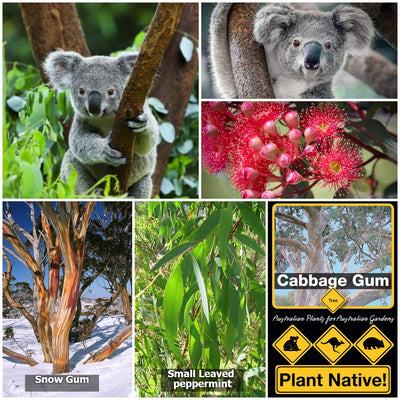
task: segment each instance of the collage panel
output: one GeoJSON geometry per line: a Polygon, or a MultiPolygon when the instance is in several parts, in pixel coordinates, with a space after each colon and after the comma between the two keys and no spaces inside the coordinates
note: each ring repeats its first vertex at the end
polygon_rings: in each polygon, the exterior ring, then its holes
{"type": "Polygon", "coordinates": [[[320,199],[337,198],[397,198],[397,102],[325,102],[217,101],[203,101],[201,113],[202,142],[202,198],[208,198],[281,199],[312,198],[320,199]]]}
{"type": "Polygon", "coordinates": [[[221,3],[202,3],[202,99],[282,99],[289,100],[310,98],[315,99],[370,99],[397,99],[397,3],[355,3],[351,5],[343,3],[221,3]]]}
{"type": "Polygon", "coordinates": [[[135,390],[138,397],[265,397],[266,390],[265,325],[266,307],[265,284],[265,202],[156,202],[146,203],[136,202],[135,210],[135,390]]]}
{"type": "Polygon", "coordinates": [[[269,369],[268,396],[274,397],[371,395],[388,398],[397,396],[397,345],[398,341],[397,318],[398,313],[397,298],[398,283],[397,270],[397,202],[294,202],[269,203],[269,219],[272,229],[268,260],[269,272],[268,352],[269,369]]]}
{"type": "Polygon", "coordinates": [[[198,198],[198,56],[198,3],[105,3],[20,3],[3,3],[3,35],[5,43],[5,94],[3,152],[3,197],[8,199],[27,198],[69,198],[122,196],[145,199],[157,196],[163,198],[198,198]]]}
{"type": "Polygon", "coordinates": [[[77,397],[131,397],[133,375],[132,320],[132,202],[62,202],[4,202],[3,207],[3,362],[3,397],[77,397]]]}

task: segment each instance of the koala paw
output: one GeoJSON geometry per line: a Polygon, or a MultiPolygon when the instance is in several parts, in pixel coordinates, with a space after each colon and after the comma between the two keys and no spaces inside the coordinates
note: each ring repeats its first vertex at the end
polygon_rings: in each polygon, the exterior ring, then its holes
{"type": "Polygon", "coordinates": [[[143,113],[136,117],[135,119],[126,121],[127,126],[131,129],[136,132],[143,132],[146,128],[148,120],[148,118],[147,114],[143,113]]]}
{"type": "Polygon", "coordinates": [[[110,147],[108,142],[107,140],[106,144],[103,149],[102,153],[102,157],[105,163],[106,163],[113,166],[119,166],[127,163],[128,161],[126,157],[120,152],[110,147]]]}

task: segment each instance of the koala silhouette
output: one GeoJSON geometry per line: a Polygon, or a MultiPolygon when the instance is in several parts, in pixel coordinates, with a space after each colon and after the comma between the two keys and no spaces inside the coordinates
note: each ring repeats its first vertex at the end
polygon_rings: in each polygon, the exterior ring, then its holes
{"type": "Polygon", "coordinates": [[[284,351],[300,351],[300,350],[297,344],[298,338],[298,336],[290,336],[290,339],[285,342],[283,347],[284,351]]]}
{"type": "MultiPolygon", "coordinates": [[[[127,79],[131,72],[138,54],[134,52],[124,52],[115,58],[103,56],[83,57],[76,52],[68,51],[54,51],[48,55],[44,65],[50,83],[55,89],[64,91],[68,89],[74,113],[74,117],[69,135],[69,148],[63,159],[61,169],[61,179],[66,181],[71,171],[70,165],[74,167],[78,176],[75,190],[77,194],[84,194],[100,179],[106,175],[109,165],[116,166],[124,164],[128,161],[122,153],[110,147],[110,134],[127,79]]],[[[152,187],[151,176],[154,172],[156,160],[156,144],[158,136],[158,124],[146,101],[142,114],[135,119],[126,122],[128,127],[138,133],[135,143],[135,150],[129,182],[128,196],[136,198],[150,198],[152,187]]]]}
{"type": "MultiPolygon", "coordinates": [[[[256,41],[264,46],[268,67],[268,71],[276,98],[333,98],[332,87],[332,81],[334,77],[342,68],[348,54],[359,55],[370,46],[374,33],[373,23],[369,16],[362,10],[356,7],[348,6],[338,6],[331,12],[325,12],[314,10],[303,10],[295,8],[288,4],[270,4],[260,9],[255,17],[253,35],[256,41]]],[[[224,3],[219,3],[214,10],[210,30],[211,42],[211,64],[218,90],[223,97],[238,97],[234,82],[228,48],[227,31],[227,22],[229,7],[224,3]]]]}

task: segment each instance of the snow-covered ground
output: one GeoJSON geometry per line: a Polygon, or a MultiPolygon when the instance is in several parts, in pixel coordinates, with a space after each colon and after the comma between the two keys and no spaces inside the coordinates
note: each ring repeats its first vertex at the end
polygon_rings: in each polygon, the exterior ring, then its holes
{"type": "MultiPolygon", "coordinates": [[[[100,387],[99,392],[25,392],[25,375],[35,375],[40,374],[47,375],[51,374],[52,364],[43,363],[43,357],[40,345],[38,344],[28,321],[24,318],[18,319],[3,319],[3,332],[7,327],[12,326],[16,340],[22,348],[30,354],[32,358],[40,363],[33,367],[13,359],[3,354],[3,397],[73,397],[77,398],[86,397],[129,397],[132,393],[132,381],[133,377],[132,364],[132,337],[128,338],[112,355],[109,359],[100,362],[84,365],[83,363],[89,356],[81,342],[70,344],[70,375],[99,375],[100,387]]],[[[91,338],[85,341],[86,345],[91,352],[95,352],[105,344],[126,325],[124,316],[105,316],[98,320],[91,338]]],[[[12,339],[3,340],[3,345],[19,353],[23,353],[12,339]]]]}

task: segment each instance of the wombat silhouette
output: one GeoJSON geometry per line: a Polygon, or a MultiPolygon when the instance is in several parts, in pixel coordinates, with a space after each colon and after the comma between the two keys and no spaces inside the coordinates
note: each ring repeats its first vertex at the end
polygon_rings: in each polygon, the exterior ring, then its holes
{"type": "Polygon", "coordinates": [[[298,336],[291,336],[290,339],[285,342],[283,347],[284,349],[284,351],[300,351],[300,350],[297,344],[298,336]]]}
{"type": "Polygon", "coordinates": [[[328,340],[329,341],[323,342],[320,343],[323,344],[330,344],[332,347],[333,351],[338,353],[340,352],[336,350],[336,348],[344,343],[343,341],[339,341],[339,339],[335,337],[333,337],[328,340]]]}
{"type": "Polygon", "coordinates": [[[377,339],[379,338],[374,337],[370,337],[366,339],[365,339],[363,343],[364,349],[366,350],[370,350],[375,349],[384,348],[385,346],[382,340],[377,339]]]}

